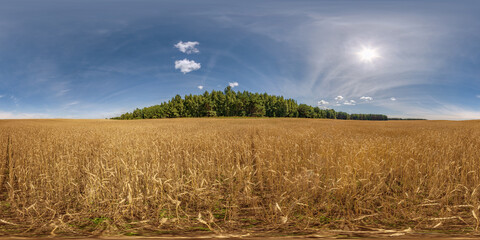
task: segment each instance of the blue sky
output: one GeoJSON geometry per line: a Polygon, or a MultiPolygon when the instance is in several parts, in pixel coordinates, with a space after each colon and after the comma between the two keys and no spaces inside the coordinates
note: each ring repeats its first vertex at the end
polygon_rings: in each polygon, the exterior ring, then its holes
{"type": "Polygon", "coordinates": [[[256,1],[149,1],[145,0],[21,1],[0,1],[0,118],[100,118],[111,117],[138,107],[150,106],[169,99],[176,94],[200,94],[207,90],[222,90],[230,83],[236,83],[234,89],[268,93],[293,98],[302,103],[354,113],[380,113],[398,117],[422,117],[432,119],[480,119],[480,6],[480,1],[256,1]]]}

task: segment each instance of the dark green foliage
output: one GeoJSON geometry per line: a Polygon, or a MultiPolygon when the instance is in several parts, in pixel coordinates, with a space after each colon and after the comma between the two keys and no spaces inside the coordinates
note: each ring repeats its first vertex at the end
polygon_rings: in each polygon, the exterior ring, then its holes
{"type": "Polygon", "coordinates": [[[248,91],[238,92],[233,91],[231,87],[227,87],[223,92],[214,90],[210,92],[206,91],[201,95],[187,95],[183,98],[179,95],[177,95],[169,101],[156,105],[140,109],[136,109],[131,113],[126,113],[111,119],[147,119],[166,118],[189,117],[221,117],[225,116],[256,117],[287,117],[310,118],[346,119],[359,120],[387,120],[387,116],[379,114],[349,114],[345,112],[337,112],[332,109],[322,109],[318,107],[314,107],[304,104],[298,104],[294,99],[286,99],[280,96],[247,92],[248,91]]]}

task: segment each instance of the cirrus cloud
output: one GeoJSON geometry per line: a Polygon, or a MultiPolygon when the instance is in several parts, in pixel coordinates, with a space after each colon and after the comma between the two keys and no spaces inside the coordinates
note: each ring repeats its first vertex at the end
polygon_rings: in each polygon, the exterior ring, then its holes
{"type": "Polygon", "coordinates": [[[43,113],[24,113],[8,112],[4,112],[0,111],[0,119],[32,119],[47,118],[51,118],[51,116],[47,114],[43,113]]]}

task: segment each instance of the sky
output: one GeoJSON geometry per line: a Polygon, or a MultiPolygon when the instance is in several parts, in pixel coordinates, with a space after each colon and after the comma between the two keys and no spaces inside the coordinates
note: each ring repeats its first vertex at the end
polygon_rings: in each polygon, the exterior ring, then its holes
{"type": "Polygon", "coordinates": [[[480,1],[433,1],[384,0],[368,1],[321,1],[293,0],[289,1],[177,0],[170,1],[132,0],[74,0],[12,1],[0,0],[0,118],[105,118],[166,101],[178,94],[201,94],[205,91],[222,90],[229,85],[235,90],[267,93],[295,99],[300,103],[354,113],[379,113],[394,117],[412,117],[459,120],[480,118],[480,6],[480,1]]]}

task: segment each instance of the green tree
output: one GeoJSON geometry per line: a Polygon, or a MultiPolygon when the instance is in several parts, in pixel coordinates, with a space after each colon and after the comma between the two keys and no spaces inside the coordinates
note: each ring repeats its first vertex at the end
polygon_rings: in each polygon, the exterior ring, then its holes
{"type": "Polygon", "coordinates": [[[273,95],[254,93],[246,91],[240,92],[236,92],[229,86],[222,91],[206,91],[201,95],[185,95],[183,98],[178,94],[169,101],[156,105],[141,109],[137,108],[131,113],[125,113],[117,117],[111,119],[129,119],[195,117],[235,116],[268,117],[289,117],[312,118],[347,119],[358,120],[387,120],[388,116],[380,114],[349,114],[345,112],[336,112],[332,109],[322,109],[304,104],[298,105],[295,100],[273,95]]]}

